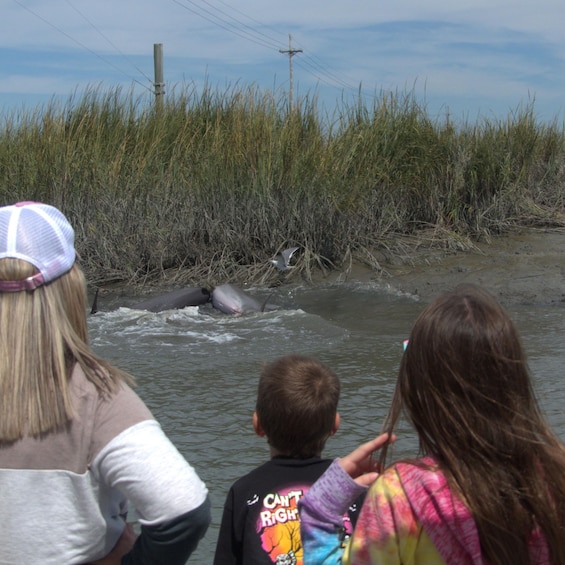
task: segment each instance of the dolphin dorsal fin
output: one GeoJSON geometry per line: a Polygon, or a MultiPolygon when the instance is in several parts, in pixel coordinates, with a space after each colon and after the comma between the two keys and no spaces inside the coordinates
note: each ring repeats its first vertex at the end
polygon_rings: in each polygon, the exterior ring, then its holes
{"type": "Polygon", "coordinates": [[[264,312],[267,305],[267,304],[271,298],[273,294],[274,293],[270,293],[267,297],[262,304],[261,308],[261,312],[264,312]]]}
{"type": "Polygon", "coordinates": [[[95,294],[94,296],[92,305],[90,313],[92,315],[97,313],[98,309],[98,300],[99,288],[96,288],[95,294]]]}

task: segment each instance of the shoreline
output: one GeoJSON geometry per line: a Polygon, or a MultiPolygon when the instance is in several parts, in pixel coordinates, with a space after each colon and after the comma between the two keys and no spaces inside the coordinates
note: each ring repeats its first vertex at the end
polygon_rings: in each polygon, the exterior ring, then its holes
{"type": "MultiPolygon", "coordinates": [[[[360,261],[353,261],[348,269],[337,269],[327,272],[316,271],[312,273],[311,284],[370,282],[387,285],[399,292],[407,294],[428,302],[438,295],[463,283],[473,283],[485,287],[503,304],[552,304],[565,303],[565,228],[522,228],[493,238],[490,242],[473,243],[469,249],[451,249],[418,243],[411,246],[403,246],[401,251],[377,252],[379,270],[360,261]]],[[[132,287],[119,283],[99,286],[99,290],[107,299],[117,299],[132,287]]],[[[138,294],[140,300],[152,295],[172,291],[172,286],[162,282],[145,288],[151,292],[138,294]]],[[[291,275],[282,285],[293,285],[293,279],[291,275]]]]}
{"type": "Polygon", "coordinates": [[[353,265],[348,275],[333,273],[329,275],[332,279],[386,282],[401,292],[417,296],[426,301],[460,284],[467,283],[479,284],[494,294],[502,304],[545,304],[565,302],[565,228],[525,228],[493,238],[489,243],[476,243],[474,248],[467,251],[418,247],[398,256],[385,258],[381,264],[384,274],[378,274],[368,266],[353,265]]]}

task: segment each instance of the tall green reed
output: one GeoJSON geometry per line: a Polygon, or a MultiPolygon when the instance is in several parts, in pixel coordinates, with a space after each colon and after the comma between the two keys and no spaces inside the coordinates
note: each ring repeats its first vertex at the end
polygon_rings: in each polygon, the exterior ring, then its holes
{"type": "Polygon", "coordinates": [[[393,246],[404,237],[435,230],[447,237],[479,237],[524,224],[563,225],[564,136],[562,125],[537,123],[532,105],[518,110],[505,120],[455,124],[448,117],[432,119],[411,93],[381,94],[369,107],[362,102],[338,107],[333,115],[321,115],[315,98],[303,97],[290,112],[286,98],[252,86],[218,90],[187,85],[167,97],[160,112],[150,99],[117,89],[90,88],[61,105],[56,103],[5,116],[0,134],[0,204],[22,199],[44,200],[62,208],[77,228],[77,244],[89,280],[96,284],[118,281],[133,283],[160,280],[214,285],[227,280],[272,282],[278,277],[266,260],[286,245],[300,245],[303,250],[296,273],[308,277],[317,269],[333,269],[356,257],[377,267],[376,250],[393,246]]]}

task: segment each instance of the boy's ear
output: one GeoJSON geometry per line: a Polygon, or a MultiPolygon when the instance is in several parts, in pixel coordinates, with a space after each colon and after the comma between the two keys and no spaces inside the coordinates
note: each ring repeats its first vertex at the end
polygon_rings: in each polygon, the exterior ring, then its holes
{"type": "Polygon", "coordinates": [[[262,428],[256,411],[253,414],[253,427],[256,434],[260,437],[264,437],[265,433],[262,428]]]}
{"type": "Polygon", "coordinates": [[[330,435],[334,435],[338,430],[340,425],[340,414],[338,413],[336,413],[334,424],[334,426],[330,435]]]}

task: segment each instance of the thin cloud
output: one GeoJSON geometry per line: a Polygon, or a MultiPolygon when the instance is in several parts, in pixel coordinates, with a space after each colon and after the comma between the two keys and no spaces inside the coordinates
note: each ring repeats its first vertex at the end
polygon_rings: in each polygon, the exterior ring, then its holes
{"type": "Polygon", "coordinates": [[[78,89],[97,84],[109,87],[134,85],[143,91],[151,87],[154,43],[163,43],[165,78],[168,93],[181,83],[222,85],[255,84],[266,89],[288,87],[288,57],[279,51],[288,50],[290,32],[294,46],[303,50],[293,58],[296,96],[316,93],[321,101],[330,106],[344,97],[356,96],[360,84],[369,97],[382,91],[414,90],[432,111],[468,115],[506,113],[521,103],[534,99],[540,116],[550,120],[563,111],[565,44],[561,28],[565,7],[561,0],[543,0],[527,4],[509,0],[440,1],[402,0],[396,2],[313,0],[289,0],[284,3],[220,0],[98,0],[9,0],[3,7],[3,17],[0,23],[0,107],[8,108],[29,98],[34,104],[43,86],[46,101],[54,95],[67,97],[78,89]]]}

